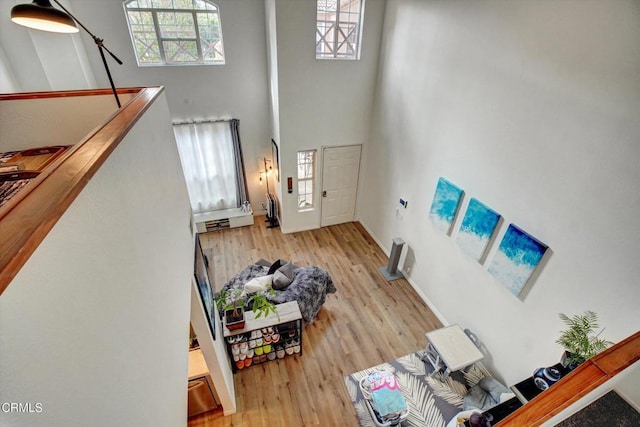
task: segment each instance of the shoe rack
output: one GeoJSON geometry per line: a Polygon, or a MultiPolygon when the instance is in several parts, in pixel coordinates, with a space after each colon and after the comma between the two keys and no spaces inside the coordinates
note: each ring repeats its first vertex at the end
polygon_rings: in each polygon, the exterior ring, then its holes
{"type": "Polygon", "coordinates": [[[233,372],[248,368],[252,366],[270,361],[282,359],[289,356],[302,354],[302,317],[297,302],[294,301],[277,305],[277,313],[272,313],[265,317],[255,319],[255,314],[251,311],[245,311],[245,328],[229,331],[224,327],[224,337],[233,372]]]}

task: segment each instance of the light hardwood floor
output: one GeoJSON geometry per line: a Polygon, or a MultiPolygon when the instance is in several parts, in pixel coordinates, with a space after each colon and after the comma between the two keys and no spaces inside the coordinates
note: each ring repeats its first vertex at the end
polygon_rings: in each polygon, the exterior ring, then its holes
{"type": "Polygon", "coordinates": [[[268,230],[263,217],[257,217],[253,226],[201,234],[203,248],[211,250],[212,279],[217,289],[243,268],[261,258],[271,261],[278,259],[290,260],[299,265],[316,265],[327,270],[335,282],[337,293],[329,295],[315,322],[306,326],[303,333],[303,354],[298,357],[290,357],[241,370],[234,377],[238,411],[235,415],[224,417],[219,411],[201,415],[189,420],[189,427],[233,426],[237,427],[312,426],[359,426],[358,419],[344,385],[343,376],[424,348],[426,344],[424,333],[443,326],[405,279],[387,282],[377,268],[387,264],[388,258],[359,223],[350,223],[285,235],[277,228],[268,230]]]}

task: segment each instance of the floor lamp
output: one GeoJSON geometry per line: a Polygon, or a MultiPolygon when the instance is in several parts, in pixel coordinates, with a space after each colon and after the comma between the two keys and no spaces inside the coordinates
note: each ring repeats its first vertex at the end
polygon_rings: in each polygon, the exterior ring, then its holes
{"type": "Polygon", "coordinates": [[[108,65],[104,52],[105,50],[118,64],[122,65],[122,61],[118,58],[107,48],[103,45],[103,39],[97,37],[90,31],[73,15],[61,4],[57,0],[53,0],[62,10],[58,10],[52,6],[49,0],[35,0],[30,4],[23,4],[14,6],[11,11],[11,19],[14,23],[31,28],[45,31],[63,33],[74,33],[79,31],[76,25],[76,23],[92,37],[99,50],[118,108],[120,109],[121,105],[108,65]]]}

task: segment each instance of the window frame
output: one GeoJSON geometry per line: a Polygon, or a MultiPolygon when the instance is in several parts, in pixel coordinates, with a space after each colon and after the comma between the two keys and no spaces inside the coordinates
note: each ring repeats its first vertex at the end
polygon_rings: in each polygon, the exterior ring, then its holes
{"type": "MultiPolygon", "coordinates": [[[[316,0],[316,25],[315,30],[316,38],[316,59],[321,60],[360,60],[361,54],[362,38],[364,21],[365,5],[366,0],[356,0],[360,2],[360,10],[357,23],[357,32],[355,44],[356,44],[353,55],[349,56],[338,56],[339,44],[338,38],[334,39],[331,48],[331,52],[327,53],[318,53],[319,44],[326,44],[328,47],[329,43],[324,38],[329,33],[321,34],[318,28],[319,21],[318,18],[318,2],[323,0],[316,0]],[[319,35],[320,40],[317,39],[319,35]]],[[[325,22],[330,22],[338,28],[333,31],[340,31],[339,23],[340,15],[340,0],[335,0],[338,4],[336,8],[336,12],[335,21],[322,21],[325,22]]],[[[343,43],[350,44],[347,37],[343,43]]],[[[347,23],[351,21],[343,21],[347,23]]]]}
{"type": "Polygon", "coordinates": [[[206,9],[190,9],[142,7],[129,8],[128,5],[138,0],[123,0],[123,6],[126,20],[133,49],[138,67],[187,66],[210,65],[226,65],[226,58],[224,45],[221,14],[219,5],[209,0],[200,0],[209,6],[213,6],[214,10],[206,9]],[[145,32],[135,32],[129,17],[129,12],[150,13],[153,23],[155,41],[158,50],[153,52],[158,54],[160,58],[160,62],[147,63],[142,61],[138,54],[136,34],[145,32]],[[162,36],[162,28],[163,26],[158,18],[158,13],[180,13],[191,14],[193,25],[192,29],[195,37],[172,37],[162,36]],[[217,15],[219,48],[214,48],[221,56],[222,60],[205,61],[204,54],[206,48],[201,37],[201,27],[198,21],[198,14],[213,15],[217,15]],[[165,45],[166,42],[195,42],[198,58],[194,61],[171,61],[167,59],[165,45]]]}
{"type": "Polygon", "coordinates": [[[316,207],[316,200],[317,196],[316,192],[317,158],[317,149],[310,149],[308,150],[301,150],[297,152],[296,165],[296,176],[297,180],[296,184],[297,202],[297,208],[298,212],[304,212],[314,210],[316,207]],[[311,164],[311,176],[304,177],[300,178],[300,167],[311,164]],[[300,182],[311,182],[311,192],[300,193],[300,182]],[[305,155],[312,154],[312,162],[301,162],[300,154],[305,155]],[[305,199],[308,203],[310,196],[310,202],[312,203],[300,207],[301,197],[306,195],[305,199]]]}

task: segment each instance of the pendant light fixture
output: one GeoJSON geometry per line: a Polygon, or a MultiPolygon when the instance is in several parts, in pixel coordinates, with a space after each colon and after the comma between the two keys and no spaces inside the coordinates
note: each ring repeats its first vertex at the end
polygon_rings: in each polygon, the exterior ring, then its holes
{"type": "Polygon", "coordinates": [[[67,33],[75,33],[79,31],[73,18],[68,14],[52,6],[49,0],[35,0],[30,4],[22,4],[14,6],[11,11],[11,19],[14,23],[31,28],[50,32],[67,33]]]}

